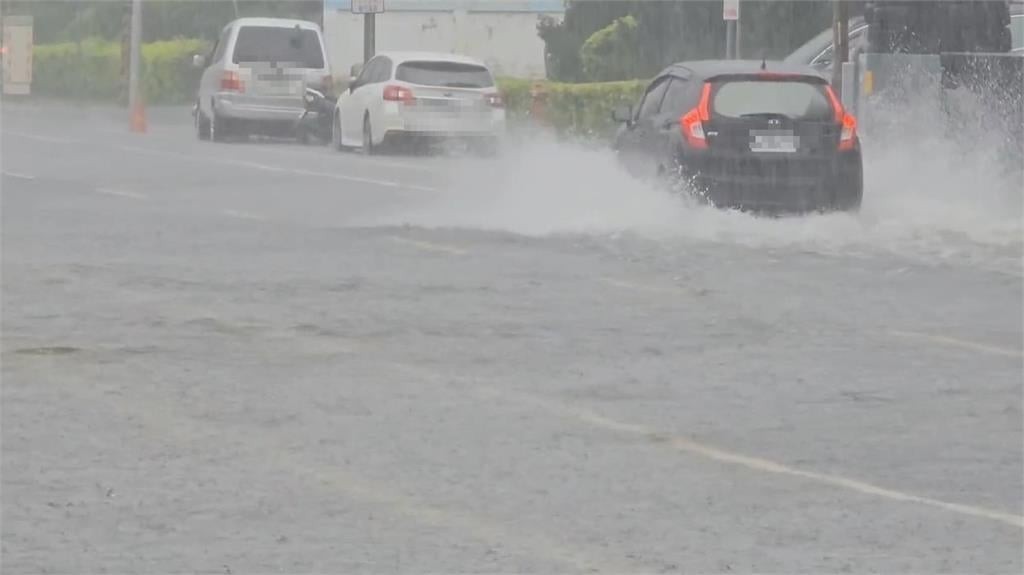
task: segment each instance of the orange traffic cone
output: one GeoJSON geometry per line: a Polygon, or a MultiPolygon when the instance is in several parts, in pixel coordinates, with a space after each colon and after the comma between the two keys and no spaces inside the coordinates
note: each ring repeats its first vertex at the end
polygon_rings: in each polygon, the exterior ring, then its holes
{"type": "Polygon", "coordinates": [[[137,102],[132,110],[131,119],[131,132],[144,133],[147,131],[147,125],[145,111],[143,104],[141,102],[137,102]]]}

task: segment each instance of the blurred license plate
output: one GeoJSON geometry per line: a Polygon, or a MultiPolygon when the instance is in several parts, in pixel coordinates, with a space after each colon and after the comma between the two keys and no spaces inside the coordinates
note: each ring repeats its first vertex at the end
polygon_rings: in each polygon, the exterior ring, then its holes
{"type": "Polygon", "coordinates": [[[753,152],[782,153],[792,153],[797,151],[798,147],[798,139],[791,131],[751,131],[750,147],[753,152]]]}

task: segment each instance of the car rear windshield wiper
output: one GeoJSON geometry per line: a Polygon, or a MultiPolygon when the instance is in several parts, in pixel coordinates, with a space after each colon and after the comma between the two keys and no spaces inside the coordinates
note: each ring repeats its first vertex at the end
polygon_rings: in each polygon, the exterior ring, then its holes
{"type": "Polygon", "coordinates": [[[459,82],[450,82],[444,84],[445,87],[462,88],[479,88],[480,86],[471,83],[459,82]]]}

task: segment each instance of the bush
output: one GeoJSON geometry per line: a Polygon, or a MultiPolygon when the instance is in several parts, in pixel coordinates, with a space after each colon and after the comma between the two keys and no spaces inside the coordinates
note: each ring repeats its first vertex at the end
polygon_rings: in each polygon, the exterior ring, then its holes
{"type": "MultiPolygon", "coordinates": [[[[66,43],[35,46],[33,56],[33,93],[56,98],[89,101],[118,101],[124,103],[127,97],[127,83],[122,81],[121,47],[119,43],[91,39],[78,43],[66,43]]],[[[205,41],[194,39],[178,39],[147,44],[142,46],[141,85],[144,100],[151,104],[182,104],[191,102],[194,98],[201,71],[191,66],[192,54],[208,52],[209,46],[205,41]]]]}
{"type": "MultiPolygon", "coordinates": [[[[645,80],[578,84],[545,82],[541,83],[547,95],[545,120],[560,134],[587,138],[608,138],[613,134],[616,127],[611,117],[613,111],[617,106],[636,104],[649,82],[645,80]]],[[[534,83],[527,80],[500,79],[498,84],[504,95],[510,120],[529,118],[532,101],[531,91],[534,83]]]]}
{"type": "Polygon", "coordinates": [[[590,36],[581,48],[580,53],[584,76],[588,81],[597,82],[619,81],[635,78],[637,74],[637,64],[640,60],[637,19],[629,15],[615,20],[609,25],[590,36]]]}

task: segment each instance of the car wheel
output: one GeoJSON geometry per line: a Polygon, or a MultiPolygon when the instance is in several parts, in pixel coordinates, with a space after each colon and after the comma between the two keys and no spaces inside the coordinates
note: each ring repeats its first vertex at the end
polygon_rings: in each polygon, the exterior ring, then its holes
{"type": "Polygon", "coordinates": [[[373,155],[377,152],[374,147],[372,135],[372,128],[369,116],[368,114],[364,116],[362,140],[362,150],[365,155],[373,155]]]}
{"type": "Polygon", "coordinates": [[[210,140],[211,134],[211,128],[210,123],[197,104],[194,120],[197,138],[202,141],[210,140]]]}
{"type": "Polygon", "coordinates": [[[340,115],[341,114],[335,113],[332,125],[332,145],[336,151],[344,151],[344,146],[342,136],[342,129],[340,115]]]}

